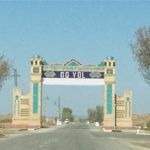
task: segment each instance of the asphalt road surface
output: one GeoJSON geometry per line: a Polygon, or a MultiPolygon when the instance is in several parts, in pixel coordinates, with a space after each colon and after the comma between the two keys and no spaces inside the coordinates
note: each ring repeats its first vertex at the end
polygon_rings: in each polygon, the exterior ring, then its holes
{"type": "Polygon", "coordinates": [[[85,124],[77,123],[75,124],[66,125],[65,127],[61,127],[54,130],[46,129],[45,132],[41,132],[37,130],[35,133],[31,133],[33,134],[27,132],[26,135],[17,136],[13,136],[8,138],[1,138],[0,141],[0,150],[146,150],[150,149],[150,136],[138,135],[132,132],[129,133],[125,132],[114,132],[110,133],[104,132],[99,129],[95,129],[91,128],[87,125],[85,124]]]}

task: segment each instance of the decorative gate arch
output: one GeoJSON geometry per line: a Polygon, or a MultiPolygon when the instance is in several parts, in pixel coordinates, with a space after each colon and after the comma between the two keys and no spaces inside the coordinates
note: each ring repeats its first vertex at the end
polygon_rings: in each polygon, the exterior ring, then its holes
{"type": "Polygon", "coordinates": [[[13,94],[13,119],[12,126],[17,127],[41,127],[42,105],[42,84],[59,85],[104,85],[104,128],[113,128],[117,126],[124,127],[132,127],[131,113],[131,105],[132,91],[126,91],[123,97],[118,97],[115,93],[116,74],[115,69],[116,63],[114,57],[108,57],[100,63],[96,65],[83,65],[76,60],[72,59],[64,64],[48,64],[42,57],[38,56],[34,56],[31,60],[31,68],[30,72],[31,78],[31,87],[29,95],[23,95],[21,89],[17,87],[14,87],[13,94]],[[118,102],[122,101],[124,106],[123,109],[119,107],[118,102]],[[118,116],[120,111],[122,111],[123,116],[120,120],[118,116]],[[126,102],[126,96],[129,99],[126,102]]]}

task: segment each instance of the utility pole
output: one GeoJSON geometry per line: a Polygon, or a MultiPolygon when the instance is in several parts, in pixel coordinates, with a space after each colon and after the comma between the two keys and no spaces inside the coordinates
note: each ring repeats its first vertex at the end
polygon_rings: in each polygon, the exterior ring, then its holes
{"type": "Polygon", "coordinates": [[[18,85],[18,77],[20,77],[19,73],[18,75],[17,73],[17,69],[14,69],[14,74],[11,76],[14,77],[14,86],[17,87],[18,85]]]}
{"type": "Polygon", "coordinates": [[[59,119],[61,119],[61,114],[60,110],[61,112],[60,107],[60,95],[58,98],[58,103],[59,115],[59,119]]]}
{"type": "Polygon", "coordinates": [[[117,103],[116,105],[117,95],[115,94],[114,107],[114,130],[116,130],[116,110],[117,112],[116,107],[117,103]]]}
{"type": "Polygon", "coordinates": [[[55,104],[58,108],[58,118],[61,119],[61,115],[60,104],[60,95],[58,98],[58,102],[55,101],[55,104]]]}
{"type": "Polygon", "coordinates": [[[47,95],[45,98],[45,117],[47,123],[47,102],[49,101],[49,97],[47,95]]]}

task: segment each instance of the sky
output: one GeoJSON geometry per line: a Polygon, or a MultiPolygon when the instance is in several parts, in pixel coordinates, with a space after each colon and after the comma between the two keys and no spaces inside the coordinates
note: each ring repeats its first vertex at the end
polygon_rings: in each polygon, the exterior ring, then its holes
{"type": "MultiPolygon", "coordinates": [[[[115,59],[117,64],[116,69],[116,91],[117,95],[123,95],[124,90],[129,89],[133,90],[133,113],[150,113],[150,87],[145,82],[141,74],[139,73],[137,64],[133,57],[129,44],[134,40],[136,30],[140,27],[150,25],[150,2],[146,1],[79,1],[73,1],[68,1],[19,1],[0,1],[0,55],[4,54],[6,58],[8,58],[20,76],[18,79],[19,87],[23,88],[24,94],[30,92],[30,61],[33,55],[40,55],[49,63],[64,63],[73,58],[80,62],[82,64],[97,64],[104,60],[108,56],[113,56],[115,59]]],[[[104,90],[104,86],[43,86],[43,115],[44,113],[45,96],[49,96],[49,101],[47,101],[48,116],[56,116],[58,108],[55,103],[60,96],[61,107],[68,107],[72,109],[74,114],[80,116],[86,116],[88,108],[95,108],[96,105],[103,105],[104,90]]],[[[12,91],[14,84],[14,80],[13,77],[7,80],[0,91],[0,114],[12,113],[12,91]]]]}

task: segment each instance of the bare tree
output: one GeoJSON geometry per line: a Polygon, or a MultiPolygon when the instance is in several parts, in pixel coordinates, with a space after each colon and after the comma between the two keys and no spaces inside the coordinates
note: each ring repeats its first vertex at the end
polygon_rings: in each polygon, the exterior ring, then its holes
{"type": "Polygon", "coordinates": [[[9,62],[4,56],[5,55],[0,55],[0,86],[1,88],[4,82],[10,74],[11,66],[9,62]]]}
{"type": "Polygon", "coordinates": [[[148,27],[141,27],[137,30],[135,34],[135,38],[133,42],[131,43],[131,47],[135,60],[138,62],[139,70],[142,74],[145,80],[148,84],[149,86],[150,84],[150,26],[148,27]]]}

